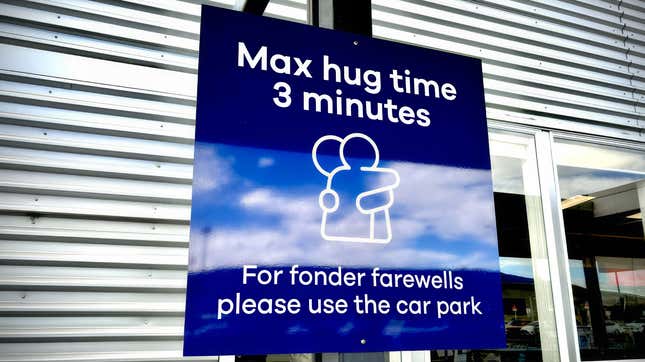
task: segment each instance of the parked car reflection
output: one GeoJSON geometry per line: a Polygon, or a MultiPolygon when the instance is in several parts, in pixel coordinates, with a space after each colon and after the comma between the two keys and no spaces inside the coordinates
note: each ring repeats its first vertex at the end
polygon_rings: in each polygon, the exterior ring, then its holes
{"type": "Polygon", "coordinates": [[[521,328],[520,333],[523,335],[530,336],[534,336],[539,333],[539,323],[538,321],[534,321],[529,323],[521,328]]]}
{"type": "Polygon", "coordinates": [[[610,320],[606,320],[608,321],[605,321],[605,328],[608,335],[621,335],[626,333],[626,332],[623,326],[618,323],[615,322],[610,320]]]}
{"type": "Polygon", "coordinates": [[[531,322],[528,320],[513,319],[506,323],[505,328],[506,333],[507,341],[512,340],[517,340],[521,339],[521,329],[525,326],[531,322]]]}

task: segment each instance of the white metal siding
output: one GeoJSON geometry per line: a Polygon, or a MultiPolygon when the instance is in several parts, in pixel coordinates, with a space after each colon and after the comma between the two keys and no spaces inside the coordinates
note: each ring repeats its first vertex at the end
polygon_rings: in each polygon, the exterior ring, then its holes
{"type": "MultiPolygon", "coordinates": [[[[198,0],[31,0],[0,0],[0,361],[125,360],[180,360],[181,352],[193,147],[195,91],[200,8],[198,0]]],[[[373,0],[374,36],[451,51],[483,58],[488,116],[493,119],[607,135],[643,141],[645,102],[645,3],[636,0],[610,1],[457,1],[453,0],[419,1],[373,0]]],[[[280,0],[269,3],[267,15],[305,22],[305,0],[280,0]]],[[[212,1],[212,5],[232,7],[234,0],[212,1]]]]}
{"type": "MultiPolygon", "coordinates": [[[[0,2],[0,361],[26,360],[33,361],[92,360],[140,361],[181,360],[192,171],[196,77],[200,6],[198,1],[152,0],[105,1],[65,0],[36,0],[0,2]]],[[[271,1],[266,13],[289,20],[306,22],[305,1],[271,1]]],[[[231,7],[235,1],[212,1],[215,6],[231,7]]]]}
{"type": "Polygon", "coordinates": [[[416,0],[373,0],[374,36],[477,57],[483,60],[488,119],[535,125],[542,127],[584,132],[641,141],[645,139],[645,2],[638,0],[496,0],[492,1],[416,0]]]}

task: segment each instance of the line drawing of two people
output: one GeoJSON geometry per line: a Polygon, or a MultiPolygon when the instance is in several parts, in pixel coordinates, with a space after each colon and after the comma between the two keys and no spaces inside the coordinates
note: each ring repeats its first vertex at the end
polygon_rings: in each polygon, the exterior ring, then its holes
{"type": "Polygon", "coordinates": [[[333,135],[325,135],[316,141],[312,149],[312,160],[317,170],[327,178],[326,187],[319,195],[318,202],[322,212],[320,232],[323,239],[331,241],[357,242],[387,244],[393,239],[389,208],[394,204],[394,189],[400,185],[400,177],[396,170],[379,166],[380,156],[376,143],[367,135],[360,133],[352,133],[343,138],[333,135]],[[321,146],[334,149],[338,148],[339,166],[323,168],[319,161],[318,151],[321,146]],[[357,151],[368,151],[361,153],[371,155],[367,157],[355,157],[357,151]],[[361,191],[363,187],[375,187],[372,189],[361,191]]]}

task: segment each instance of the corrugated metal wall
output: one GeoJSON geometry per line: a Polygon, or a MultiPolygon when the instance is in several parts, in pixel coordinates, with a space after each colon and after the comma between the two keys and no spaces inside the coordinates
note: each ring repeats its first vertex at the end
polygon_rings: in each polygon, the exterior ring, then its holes
{"type": "Polygon", "coordinates": [[[482,58],[485,78],[487,113],[489,119],[529,124],[550,128],[564,129],[644,141],[645,109],[645,2],[638,0],[616,1],[588,0],[519,0],[469,1],[437,0],[427,1],[373,0],[374,36],[482,58]]]}
{"type": "MultiPolygon", "coordinates": [[[[180,360],[192,170],[195,91],[200,7],[198,0],[51,0],[7,1],[0,1],[0,361],[27,360],[180,360]]],[[[641,1],[573,1],[537,0],[457,1],[453,0],[417,1],[373,0],[374,36],[483,57],[489,118],[643,141],[645,102],[645,4],[641,1]]],[[[305,0],[271,1],[267,14],[305,23],[305,0]]],[[[220,0],[211,4],[230,8],[234,1],[220,0]]]]}
{"type": "MultiPolygon", "coordinates": [[[[0,11],[0,361],[117,360],[178,360],[181,356],[192,173],[196,77],[200,6],[197,1],[151,0],[110,1],[38,0],[2,2],[0,11]]],[[[282,1],[271,3],[266,12],[290,20],[306,22],[305,1],[282,1]]],[[[234,1],[215,1],[213,5],[231,7],[234,1]]]]}

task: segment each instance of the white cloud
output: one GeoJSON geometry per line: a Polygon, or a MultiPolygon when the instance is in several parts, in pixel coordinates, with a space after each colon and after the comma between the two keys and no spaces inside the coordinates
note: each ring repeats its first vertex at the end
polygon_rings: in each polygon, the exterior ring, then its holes
{"type": "Polygon", "coordinates": [[[392,214],[399,215],[392,220],[394,235],[405,235],[409,238],[415,238],[418,232],[429,231],[445,239],[457,239],[466,238],[479,242],[496,245],[495,223],[492,191],[490,187],[491,177],[490,171],[430,165],[423,165],[407,163],[392,163],[387,166],[399,171],[402,185],[395,191],[395,200],[392,214]]]}
{"type": "Polygon", "coordinates": [[[507,274],[520,276],[527,278],[533,278],[533,269],[532,265],[531,260],[527,258],[507,257],[500,257],[500,271],[507,274]]]}
{"type": "Polygon", "coordinates": [[[216,151],[215,146],[209,144],[199,143],[195,143],[195,159],[194,164],[195,169],[193,179],[193,190],[196,192],[206,192],[215,190],[230,182],[233,176],[230,159],[225,159],[219,156],[216,151]]]}
{"type": "Polygon", "coordinates": [[[273,158],[267,157],[260,157],[258,160],[258,167],[261,168],[265,168],[273,166],[275,164],[275,160],[273,158]]]}
{"type": "Polygon", "coordinates": [[[528,193],[532,195],[536,195],[540,192],[537,187],[527,190],[524,184],[523,173],[528,171],[523,170],[522,166],[525,161],[520,159],[507,157],[495,156],[497,157],[491,157],[492,167],[492,174],[494,190],[497,192],[523,195],[528,193]]]}
{"type": "MultiPolygon", "coordinates": [[[[384,268],[459,268],[498,269],[498,262],[488,254],[475,251],[466,253],[450,250],[437,250],[427,245],[420,247],[416,244],[419,237],[430,233],[445,239],[467,238],[481,244],[480,250],[495,242],[495,235],[492,196],[489,188],[490,172],[486,171],[455,169],[447,167],[398,163],[388,166],[396,169],[401,174],[401,186],[395,192],[395,210],[392,222],[394,238],[390,244],[384,245],[324,241],[319,237],[322,212],[318,205],[318,195],[313,193],[296,195],[277,191],[269,188],[256,188],[239,197],[239,206],[246,211],[273,218],[274,222],[259,222],[254,225],[245,224],[238,227],[221,228],[211,233],[192,233],[191,238],[191,271],[206,270],[215,267],[236,266],[241,261],[263,265],[282,265],[299,263],[305,265],[338,265],[360,267],[378,266],[384,268]]],[[[340,221],[342,227],[349,230],[359,224],[352,216],[340,221]]]]}
{"type": "Polygon", "coordinates": [[[580,174],[570,175],[564,174],[560,175],[559,180],[560,192],[563,198],[569,198],[578,195],[587,195],[636,181],[639,177],[636,175],[632,176],[621,174],[597,176],[591,173],[586,174],[580,174]]]}
{"type": "Polygon", "coordinates": [[[645,169],[645,158],[641,152],[635,151],[627,151],[623,149],[573,142],[559,142],[554,143],[558,165],[594,169],[619,170],[640,171],[645,169]]]}
{"type": "Polygon", "coordinates": [[[262,229],[235,229],[223,230],[209,234],[192,235],[190,271],[208,270],[217,267],[237,266],[242,261],[247,264],[272,265],[289,265],[293,264],[310,265],[341,265],[347,267],[369,267],[419,269],[436,268],[464,268],[493,269],[498,267],[496,262],[486,260],[482,254],[476,252],[465,255],[458,255],[454,253],[425,249],[417,249],[413,245],[401,243],[380,252],[374,252],[374,248],[384,248],[373,244],[368,247],[364,244],[330,242],[326,241],[312,240],[312,235],[317,235],[319,228],[319,220],[313,223],[299,224],[297,228],[289,229],[274,228],[270,230],[262,229]],[[307,244],[308,239],[311,243],[307,244]]]}
{"type": "Polygon", "coordinates": [[[300,220],[304,219],[311,220],[318,217],[320,213],[317,202],[317,195],[305,196],[297,196],[280,194],[268,188],[257,188],[243,195],[240,200],[240,205],[245,208],[269,214],[273,214],[283,216],[286,224],[295,219],[300,220]]]}

